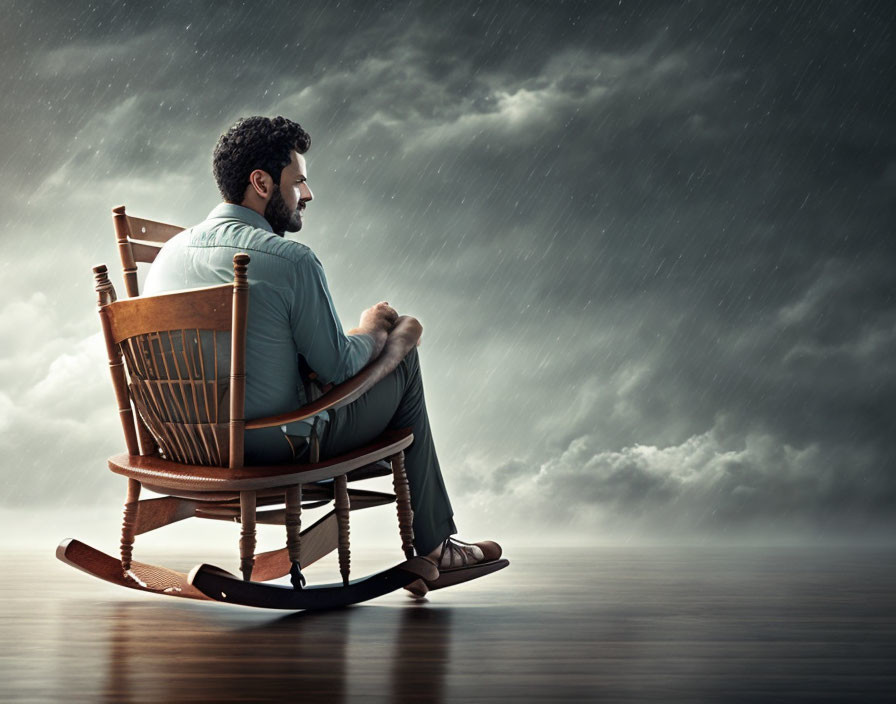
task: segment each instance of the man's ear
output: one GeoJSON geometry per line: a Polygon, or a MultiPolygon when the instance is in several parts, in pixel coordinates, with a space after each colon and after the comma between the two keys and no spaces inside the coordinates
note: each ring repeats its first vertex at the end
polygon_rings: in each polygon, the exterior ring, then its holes
{"type": "Polygon", "coordinates": [[[266,171],[259,169],[255,169],[249,176],[249,188],[253,191],[262,199],[266,201],[270,198],[273,188],[273,181],[270,175],[266,171]]]}

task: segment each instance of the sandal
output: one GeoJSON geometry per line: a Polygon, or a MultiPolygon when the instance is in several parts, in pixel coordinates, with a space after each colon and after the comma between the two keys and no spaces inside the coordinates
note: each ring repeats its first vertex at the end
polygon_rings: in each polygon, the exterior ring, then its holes
{"type": "Polygon", "coordinates": [[[404,588],[414,596],[422,599],[431,590],[439,589],[475,579],[499,570],[509,565],[509,560],[501,559],[502,551],[500,545],[493,541],[483,541],[471,544],[449,536],[443,543],[437,557],[434,560],[432,552],[428,558],[435,561],[440,573],[439,577],[433,580],[417,580],[404,588]]]}

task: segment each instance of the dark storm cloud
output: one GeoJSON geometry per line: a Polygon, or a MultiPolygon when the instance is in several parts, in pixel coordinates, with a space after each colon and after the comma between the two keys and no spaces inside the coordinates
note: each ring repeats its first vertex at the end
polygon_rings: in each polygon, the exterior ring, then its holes
{"type": "MultiPolygon", "coordinates": [[[[163,219],[188,222],[201,218],[216,198],[208,173],[209,152],[219,131],[240,114],[287,113],[311,130],[310,175],[316,196],[303,237],[325,261],[341,309],[352,313],[386,294],[424,319],[427,384],[445,465],[463,468],[448,483],[459,491],[483,471],[491,473],[479,501],[516,497],[526,508],[546,492],[572,501],[581,517],[650,514],[685,528],[738,527],[771,519],[821,525],[829,514],[886,521],[896,493],[893,435],[896,323],[892,284],[896,143],[893,138],[894,10],[886,3],[787,5],[767,3],[613,3],[353,4],[308,11],[271,5],[118,3],[61,11],[54,5],[17,3],[4,31],[9,99],[0,108],[5,124],[1,170],[10,187],[0,199],[9,222],[19,227],[33,221],[32,183],[42,184],[38,199],[61,198],[97,234],[109,228],[102,208],[124,199],[163,219]],[[84,196],[91,186],[109,197],[84,196]]],[[[0,370],[10,379],[36,367],[7,360],[0,370]]],[[[109,237],[79,239],[85,258],[109,237]]]]}

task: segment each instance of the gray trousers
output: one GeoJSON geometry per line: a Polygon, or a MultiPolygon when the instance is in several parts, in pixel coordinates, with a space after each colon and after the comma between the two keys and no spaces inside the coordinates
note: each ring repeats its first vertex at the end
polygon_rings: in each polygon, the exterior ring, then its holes
{"type": "Polygon", "coordinates": [[[413,524],[417,554],[426,555],[457,530],[453,520],[453,513],[444,483],[434,445],[425,404],[422,377],[417,351],[414,347],[392,373],[385,377],[362,396],[350,404],[328,412],[330,421],[325,424],[321,439],[320,450],[321,460],[341,454],[375,440],[386,429],[412,428],[414,441],[405,451],[405,463],[414,517],[413,524]]]}

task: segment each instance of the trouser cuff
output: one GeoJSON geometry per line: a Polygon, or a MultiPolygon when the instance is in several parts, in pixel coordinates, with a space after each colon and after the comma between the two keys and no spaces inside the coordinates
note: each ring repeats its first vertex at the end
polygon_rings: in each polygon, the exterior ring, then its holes
{"type": "Polygon", "coordinates": [[[457,533],[457,529],[452,515],[443,520],[435,522],[428,522],[428,525],[417,527],[416,522],[414,527],[415,535],[415,546],[417,554],[423,556],[427,555],[448,538],[449,536],[457,533]]]}

